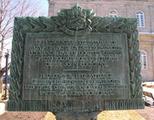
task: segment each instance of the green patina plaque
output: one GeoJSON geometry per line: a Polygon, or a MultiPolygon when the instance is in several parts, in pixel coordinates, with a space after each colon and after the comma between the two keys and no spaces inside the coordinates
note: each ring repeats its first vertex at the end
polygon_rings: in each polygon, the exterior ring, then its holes
{"type": "Polygon", "coordinates": [[[22,18],[16,18],[15,20],[13,42],[12,54],[11,73],[10,92],[8,104],[8,110],[13,111],[51,111],[56,113],[61,112],[95,112],[103,110],[124,109],[136,109],[145,107],[142,98],[141,80],[140,71],[139,56],[137,35],[136,23],[136,19],[128,18],[119,18],[95,17],[92,10],[82,9],[78,6],[76,6],[71,9],[64,9],[56,16],[48,18],[44,17],[34,18],[30,17],[22,18]]]}
{"type": "Polygon", "coordinates": [[[22,95],[24,100],[51,100],[56,97],[63,97],[59,100],[57,99],[58,103],[63,99],[67,100],[73,97],[80,97],[85,100],[88,97],[93,97],[97,98],[99,96],[101,97],[97,100],[106,99],[129,99],[130,95],[129,90],[129,77],[128,72],[129,68],[128,64],[128,50],[126,34],[112,33],[93,33],[85,35],[69,36],[65,34],[59,32],[53,33],[39,33],[28,33],[26,37],[25,48],[23,78],[23,87],[22,89],[23,93],[22,95]]]}

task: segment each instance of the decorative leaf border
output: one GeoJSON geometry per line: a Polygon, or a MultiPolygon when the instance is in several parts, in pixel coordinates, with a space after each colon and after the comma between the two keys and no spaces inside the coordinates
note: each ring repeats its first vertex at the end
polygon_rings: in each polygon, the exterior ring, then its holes
{"type": "MultiPolygon", "coordinates": [[[[10,90],[8,106],[8,110],[26,110],[25,106],[29,104],[27,101],[23,101],[22,98],[22,85],[23,79],[24,49],[26,33],[30,33],[49,32],[63,32],[67,34],[67,32],[72,32],[72,30],[68,31],[64,31],[66,27],[62,27],[62,24],[58,24],[61,20],[62,22],[61,16],[62,14],[59,14],[59,16],[49,17],[37,17],[39,18],[27,17],[15,18],[14,25],[14,32],[12,46],[11,67],[11,69],[10,74],[11,72],[10,90]]],[[[111,33],[109,32],[116,33],[125,33],[127,34],[127,38],[129,51],[129,63],[130,71],[129,69],[130,79],[130,84],[131,100],[134,101],[140,101],[138,106],[136,106],[136,108],[143,108],[142,94],[141,79],[140,71],[141,67],[139,61],[140,57],[139,48],[138,34],[137,29],[137,23],[136,19],[130,18],[108,17],[95,17],[93,13],[92,14],[88,14],[88,10],[86,10],[87,12],[84,17],[86,18],[88,16],[91,21],[90,24],[91,31],[89,32],[111,33]]],[[[70,10],[68,11],[78,10],[73,8],[73,9],[67,9],[64,11],[70,10]]],[[[63,19],[69,17],[67,14],[65,16],[63,13],[63,19]]],[[[36,102],[33,101],[32,102],[35,106],[36,102]]],[[[133,108],[132,106],[128,106],[128,108],[133,108]]],[[[49,110],[47,107],[45,110],[49,110]]],[[[81,12],[82,14],[82,11],[80,7],[81,12]]],[[[38,104],[39,106],[39,101],[38,104]]],[[[134,107],[135,108],[135,104],[134,107]]]]}

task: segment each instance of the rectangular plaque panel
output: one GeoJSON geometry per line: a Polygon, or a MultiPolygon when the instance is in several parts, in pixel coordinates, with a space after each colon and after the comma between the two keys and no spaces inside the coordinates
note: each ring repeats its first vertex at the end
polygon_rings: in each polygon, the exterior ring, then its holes
{"type": "Polygon", "coordinates": [[[28,33],[26,36],[25,50],[24,59],[24,69],[23,86],[22,88],[23,92],[23,96],[22,96],[24,100],[51,100],[55,97],[63,97],[62,99],[68,98],[71,99],[75,97],[83,97],[81,98],[91,97],[103,99],[130,99],[129,88],[129,81],[128,68],[129,70],[128,59],[127,38],[126,34],[112,33],[105,33],[101,34],[97,33],[93,33],[85,36],[81,35],[71,37],[66,35],[62,33],[28,33]]]}
{"type": "Polygon", "coordinates": [[[11,77],[10,83],[9,102],[8,100],[7,110],[12,111],[51,111],[55,113],[62,112],[76,112],[74,113],[97,112],[103,110],[135,109],[144,108],[144,102],[142,98],[140,67],[139,59],[140,61],[139,51],[137,27],[136,19],[130,18],[109,18],[95,17],[92,10],[83,9],[78,6],[76,6],[70,9],[62,10],[58,15],[49,18],[43,17],[33,18],[29,17],[23,18],[16,18],[14,24],[14,31],[12,48],[10,73],[11,77]]]}

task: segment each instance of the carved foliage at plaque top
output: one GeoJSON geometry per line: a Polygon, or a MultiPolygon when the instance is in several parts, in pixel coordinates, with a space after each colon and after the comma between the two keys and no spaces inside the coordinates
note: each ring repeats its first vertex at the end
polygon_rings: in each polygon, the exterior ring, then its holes
{"type": "MultiPolygon", "coordinates": [[[[122,33],[122,32],[130,34],[133,32],[137,31],[137,27],[136,29],[137,24],[136,19],[130,18],[124,18],[116,17],[118,18],[106,17],[93,17],[89,23],[88,29],[81,29],[81,27],[76,28],[70,25],[69,24],[69,28],[66,27],[66,25],[61,23],[63,21],[61,17],[61,20],[60,17],[49,17],[51,18],[44,17],[40,17],[36,18],[32,17],[28,17],[24,18],[25,17],[21,17],[15,19],[16,22],[18,27],[19,27],[18,31],[21,30],[23,31],[23,33],[27,31],[32,32],[51,32],[55,31],[59,32],[63,32],[69,35],[75,35],[76,30],[77,31],[81,33],[88,32],[107,32],[122,33]]],[[[84,26],[84,25],[85,24],[81,25],[84,26]]]]}
{"type": "Polygon", "coordinates": [[[91,24],[93,31],[98,32],[111,32],[120,33],[122,32],[127,33],[131,33],[135,31],[137,31],[137,22],[135,18],[129,18],[113,17],[93,17],[92,22],[92,26],[91,24]]]}

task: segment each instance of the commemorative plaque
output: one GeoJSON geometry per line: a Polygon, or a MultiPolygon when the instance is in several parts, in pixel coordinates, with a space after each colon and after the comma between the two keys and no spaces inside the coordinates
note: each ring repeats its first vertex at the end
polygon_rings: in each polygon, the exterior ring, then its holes
{"type": "Polygon", "coordinates": [[[58,15],[48,18],[43,17],[35,18],[28,17],[24,18],[15,18],[14,30],[12,54],[10,94],[8,104],[8,110],[13,111],[50,111],[55,113],[62,112],[77,112],[81,113],[88,112],[97,112],[102,110],[125,109],[136,109],[145,107],[142,97],[140,70],[138,45],[136,23],[136,19],[130,18],[109,18],[95,17],[92,10],[82,9],[78,6],[76,6],[70,9],[61,10],[58,15]]]}

